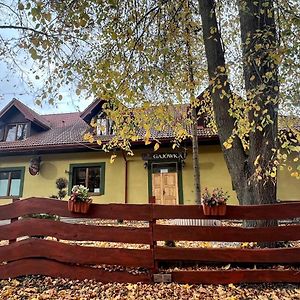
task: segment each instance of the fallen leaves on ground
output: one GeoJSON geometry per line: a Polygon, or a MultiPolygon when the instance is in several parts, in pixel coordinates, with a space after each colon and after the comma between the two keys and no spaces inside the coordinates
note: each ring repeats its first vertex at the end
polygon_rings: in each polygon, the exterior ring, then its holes
{"type": "MultiPolygon", "coordinates": [[[[6,300],[21,299],[39,300],[46,299],[58,299],[67,300],[78,299],[82,300],[89,299],[118,299],[122,300],[129,299],[171,299],[220,299],[228,300],[249,299],[272,300],[300,300],[300,285],[284,284],[252,284],[236,285],[232,284],[226,285],[195,285],[168,283],[150,284],[111,283],[107,284],[88,280],[80,281],[58,278],[53,278],[41,276],[27,276],[16,279],[6,280],[0,280],[0,299],[6,300]]],[[[252,248],[256,245],[249,244],[216,242],[190,241],[192,242],[180,241],[176,241],[176,246],[179,247],[223,248],[227,247],[240,248],[252,248]]],[[[62,242],[90,247],[97,247],[145,249],[149,248],[149,245],[116,243],[108,242],[74,241],[59,241],[62,242]]],[[[160,269],[160,273],[167,273],[178,270],[214,270],[218,269],[226,270],[238,269],[237,265],[225,264],[223,266],[207,265],[179,266],[181,268],[166,266],[160,269]]],[[[145,227],[149,226],[147,222],[117,222],[112,220],[90,221],[79,222],[85,224],[99,226],[112,226],[145,227]]],[[[144,269],[125,268],[118,266],[94,266],[107,271],[126,271],[133,274],[145,273],[144,269]]],[[[287,268],[299,271],[299,268],[295,266],[276,266],[270,265],[266,268],[278,269],[287,268]]],[[[160,224],[169,224],[168,220],[160,220],[160,224]]],[[[6,245],[9,241],[1,241],[0,246],[6,245]]],[[[164,246],[165,241],[159,241],[158,245],[164,246]]],[[[261,266],[251,265],[250,269],[257,268],[261,266]]],[[[299,246],[299,242],[297,241],[294,246],[299,246]]],[[[234,223],[234,227],[242,224],[234,223]]],[[[49,237],[46,239],[53,239],[49,237]]]]}
{"type": "Polygon", "coordinates": [[[211,299],[234,300],[242,299],[277,300],[293,300],[300,299],[300,285],[280,284],[232,285],[195,285],[167,283],[151,284],[133,284],[127,283],[123,284],[117,283],[102,284],[102,283],[88,280],[80,281],[70,280],[59,278],[54,278],[39,276],[28,276],[17,279],[5,280],[0,280],[0,299],[5,300],[23,299],[38,300],[46,299],[69,300],[78,299],[82,300],[95,299],[116,300],[135,299],[139,300],[162,299],[178,300],[179,299],[211,299]]]}

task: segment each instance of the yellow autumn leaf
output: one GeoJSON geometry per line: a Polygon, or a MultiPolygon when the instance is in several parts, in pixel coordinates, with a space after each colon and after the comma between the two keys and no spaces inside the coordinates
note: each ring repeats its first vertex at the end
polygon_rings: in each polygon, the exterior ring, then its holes
{"type": "Polygon", "coordinates": [[[154,151],[157,151],[158,150],[160,146],[159,143],[155,143],[154,147],[154,151]]]}
{"type": "Polygon", "coordinates": [[[187,132],[183,129],[180,129],[178,132],[179,137],[180,136],[184,136],[186,133],[187,132]]]}
{"type": "Polygon", "coordinates": [[[118,155],[113,154],[112,156],[111,154],[110,163],[114,163],[115,159],[117,156],[118,155]]]}
{"type": "Polygon", "coordinates": [[[225,71],[225,67],[223,66],[220,67],[220,72],[224,73],[225,71]]]}
{"type": "Polygon", "coordinates": [[[225,149],[229,149],[232,148],[232,144],[227,142],[224,142],[223,145],[225,148],[225,149]]]}
{"type": "Polygon", "coordinates": [[[260,157],[260,155],[258,155],[255,160],[254,162],[254,166],[258,165],[258,161],[260,157]]]}
{"type": "Polygon", "coordinates": [[[102,143],[103,142],[99,139],[96,141],[98,145],[101,145],[102,143]]]}
{"type": "Polygon", "coordinates": [[[146,129],[145,138],[144,136],[145,144],[146,145],[147,145],[151,144],[150,140],[151,134],[149,128],[147,131],[146,129]]]}
{"type": "Polygon", "coordinates": [[[83,136],[84,141],[85,140],[89,140],[89,139],[91,135],[90,133],[85,133],[83,136]]]}

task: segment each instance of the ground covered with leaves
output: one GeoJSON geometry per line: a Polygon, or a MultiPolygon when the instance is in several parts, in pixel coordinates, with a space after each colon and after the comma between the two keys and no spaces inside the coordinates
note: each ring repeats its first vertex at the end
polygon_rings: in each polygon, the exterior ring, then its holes
{"type": "Polygon", "coordinates": [[[21,278],[0,281],[0,300],[13,299],[60,299],[64,300],[73,299],[125,299],[220,299],[224,300],[247,299],[262,299],[281,300],[300,299],[300,285],[282,284],[236,285],[231,284],[227,285],[183,285],[171,283],[169,284],[162,283],[158,284],[123,284],[115,283],[103,284],[99,282],[84,280],[86,281],[78,281],[63,279],[56,279],[48,277],[38,276],[29,276],[21,278]]]}

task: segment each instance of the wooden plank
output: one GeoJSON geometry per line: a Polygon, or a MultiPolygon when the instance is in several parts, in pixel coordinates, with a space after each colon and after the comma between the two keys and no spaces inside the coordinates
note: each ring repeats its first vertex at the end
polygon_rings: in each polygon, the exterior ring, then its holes
{"type": "Polygon", "coordinates": [[[153,236],[154,240],[159,241],[171,240],[180,241],[213,241],[236,242],[262,242],[285,241],[291,241],[300,240],[300,225],[284,226],[273,227],[257,228],[228,227],[212,226],[181,226],[159,225],[155,224],[153,228],[153,236]]]}
{"type": "Polygon", "coordinates": [[[226,215],[221,217],[217,216],[204,216],[202,206],[200,205],[155,205],[153,208],[153,218],[158,219],[230,219],[234,220],[238,219],[245,220],[253,220],[286,219],[296,218],[300,217],[300,203],[294,202],[292,203],[281,203],[270,205],[263,205],[241,206],[227,205],[226,215]]]}
{"type": "Polygon", "coordinates": [[[219,249],[215,248],[172,248],[156,246],[154,250],[155,259],[158,260],[194,261],[205,262],[213,262],[236,263],[300,263],[300,248],[296,248],[256,249],[248,249],[226,248],[219,249]]]}
{"type": "Polygon", "coordinates": [[[232,284],[243,283],[275,283],[279,282],[292,283],[300,283],[300,276],[299,271],[287,270],[279,270],[261,269],[259,270],[231,270],[209,271],[180,271],[172,272],[172,281],[177,283],[194,284],[227,284],[234,283],[232,284]]]}
{"type": "Polygon", "coordinates": [[[76,280],[92,279],[106,283],[110,282],[133,283],[141,282],[146,283],[150,283],[151,281],[150,275],[146,274],[141,274],[135,275],[125,272],[109,272],[96,268],[70,265],[45,259],[21,259],[23,260],[11,262],[5,265],[0,265],[0,279],[16,278],[20,276],[35,275],[41,275],[53,277],[61,277],[76,280]]]}
{"type": "Polygon", "coordinates": [[[72,224],[56,221],[44,219],[22,219],[24,220],[19,220],[14,223],[0,226],[0,240],[14,239],[15,238],[25,236],[38,236],[38,235],[55,237],[55,238],[67,240],[86,241],[100,241],[119,242],[130,243],[151,244],[151,231],[149,227],[144,228],[126,227],[102,226],[97,226],[77,224],[72,224]]]}
{"type": "Polygon", "coordinates": [[[98,265],[102,264],[126,266],[131,267],[136,267],[153,268],[153,257],[152,250],[127,249],[121,248],[109,248],[87,247],[75,245],[71,245],[50,240],[36,239],[28,239],[17,242],[11,245],[0,247],[0,262],[19,260],[25,258],[30,258],[41,257],[62,262],[86,265],[98,265]]]}
{"type": "MultiPolygon", "coordinates": [[[[19,219],[17,218],[12,218],[10,221],[10,223],[13,223],[17,221],[19,219]]],[[[20,201],[20,199],[18,198],[13,198],[12,201],[12,203],[14,203],[18,201],[20,201]]],[[[9,244],[11,244],[17,241],[15,240],[17,239],[12,239],[14,240],[9,240],[9,244]]]]}
{"type": "Polygon", "coordinates": [[[91,204],[89,212],[85,214],[70,213],[67,208],[67,201],[44,198],[31,197],[11,204],[1,206],[0,215],[0,220],[10,219],[29,214],[36,213],[43,213],[54,214],[59,216],[77,218],[88,218],[111,219],[134,220],[142,220],[149,221],[152,217],[152,213],[151,206],[142,204],[91,204]]]}

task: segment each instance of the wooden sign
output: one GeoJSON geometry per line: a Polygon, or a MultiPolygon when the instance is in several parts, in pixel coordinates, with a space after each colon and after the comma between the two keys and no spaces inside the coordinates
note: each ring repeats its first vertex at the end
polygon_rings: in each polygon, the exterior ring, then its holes
{"type": "Polygon", "coordinates": [[[177,152],[175,153],[169,152],[165,153],[143,153],[142,155],[142,159],[145,160],[166,160],[164,161],[173,160],[184,160],[186,157],[186,153],[182,152],[177,152]]]}

